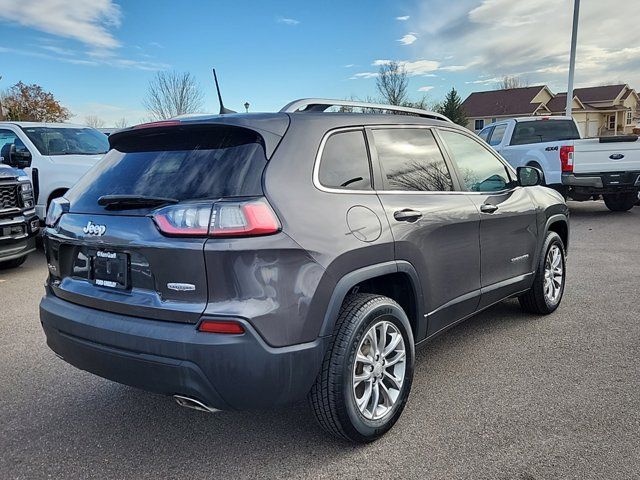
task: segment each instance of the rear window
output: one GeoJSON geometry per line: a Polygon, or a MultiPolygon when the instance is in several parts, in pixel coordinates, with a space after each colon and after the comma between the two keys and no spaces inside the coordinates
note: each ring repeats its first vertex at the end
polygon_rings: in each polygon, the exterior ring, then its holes
{"type": "Polygon", "coordinates": [[[579,139],[580,137],[576,124],[570,120],[537,120],[533,121],[517,122],[512,136],[511,145],[518,145],[534,143],[540,143],[579,139]]]}
{"type": "Polygon", "coordinates": [[[104,195],[134,195],[168,197],[182,200],[214,199],[224,197],[253,196],[262,195],[261,176],[267,161],[261,137],[253,131],[239,127],[217,126],[183,126],[120,134],[113,137],[113,149],[86,175],[66,195],[75,211],[96,208],[98,198],[104,195]]]}

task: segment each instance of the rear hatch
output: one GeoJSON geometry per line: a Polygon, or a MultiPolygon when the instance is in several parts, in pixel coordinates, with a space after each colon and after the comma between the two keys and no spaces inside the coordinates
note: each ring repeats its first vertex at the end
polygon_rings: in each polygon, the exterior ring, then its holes
{"type": "Polygon", "coordinates": [[[640,172],[640,140],[629,141],[634,137],[619,138],[620,141],[613,141],[618,139],[603,139],[602,143],[599,139],[591,139],[576,141],[574,145],[574,165],[573,169],[574,173],[595,173],[618,172],[640,172]]]}
{"type": "Polygon", "coordinates": [[[208,287],[203,249],[207,231],[199,235],[195,226],[208,224],[215,201],[262,196],[261,176],[267,161],[262,137],[251,129],[227,125],[179,124],[126,131],[113,136],[110,151],[99,165],[82,178],[65,196],[68,201],[67,209],[54,226],[47,229],[46,242],[51,288],[57,296],[74,303],[107,311],[160,320],[195,323],[206,307],[208,287]],[[168,211],[173,228],[162,232],[158,212],[168,211]],[[191,232],[184,236],[177,230],[181,225],[191,232]]]}

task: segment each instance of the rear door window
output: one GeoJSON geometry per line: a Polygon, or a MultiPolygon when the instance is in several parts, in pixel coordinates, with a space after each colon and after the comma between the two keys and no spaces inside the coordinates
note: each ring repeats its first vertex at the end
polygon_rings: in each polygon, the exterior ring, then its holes
{"type": "Polygon", "coordinates": [[[488,141],[489,145],[494,146],[498,146],[502,141],[508,125],[505,124],[495,126],[490,136],[488,141]]]}
{"type": "Polygon", "coordinates": [[[374,129],[373,133],[377,154],[383,173],[386,190],[419,191],[449,191],[453,190],[452,178],[439,147],[435,140],[433,133],[429,129],[407,128],[395,128],[393,129],[374,129]]]}
{"type": "Polygon", "coordinates": [[[222,126],[184,126],[115,135],[113,148],[94,169],[90,170],[67,195],[75,211],[94,210],[99,197],[106,195],[135,195],[168,197],[180,200],[218,199],[224,197],[253,196],[262,195],[262,173],[267,162],[261,137],[256,132],[243,128],[222,126]]]}
{"type": "Polygon", "coordinates": [[[576,124],[571,120],[538,120],[517,122],[514,131],[511,141],[511,145],[520,145],[534,143],[540,143],[579,139],[580,137],[576,124]]]}
{"type": "Polygon", "coordinates": [[[326,141],[321,155],[318,177],[320,184],[325,187],[334,189],[357,190],[371,190],[372,188],[369,158],[363,130],[354,130],[331,134],[326,141]]]}

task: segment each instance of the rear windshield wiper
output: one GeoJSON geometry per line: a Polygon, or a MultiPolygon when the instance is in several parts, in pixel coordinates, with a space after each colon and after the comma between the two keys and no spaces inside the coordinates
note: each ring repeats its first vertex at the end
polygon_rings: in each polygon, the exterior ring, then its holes
{"type": "Polygon", "coordinates": [[[172,198],[137,195],[103,195],[98,200],[98,204],[104,206],[108,209],[118,209],[122,210],[145,207],[159,206],[167,204],[174,204],[179,202],[179,200],[172,198]]]}

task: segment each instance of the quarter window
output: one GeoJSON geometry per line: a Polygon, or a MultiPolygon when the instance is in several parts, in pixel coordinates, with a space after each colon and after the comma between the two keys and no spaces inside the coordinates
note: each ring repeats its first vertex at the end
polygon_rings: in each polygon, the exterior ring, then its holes
{"type": "Polygon", "coordinates": [[[464,184],[469,191],[480,192],[487,192],[500,191],[508,188],[511,182],[511,178],[505,165],[480,143],[462,134],[447,130],[442,130],[440,132],[460,172],[464,184]]]}
{"type": "Polygon", "coordinates": [[[369,160],[363,130],[334,133],[326,141],[321,158],[319,170],[319,180],[322,185],[329,188],[355,190],[368,190],[372,189],[369,160]]]}
{"type": "Polygon", "coordinates": [[[399,128],[397,129],[377,129],[373,131],[376,148],[383,173],[386,190],[418,191],[453,191],[452,179],[439,147],[431,131],[427,129],[411,129],[399,128]]]}

